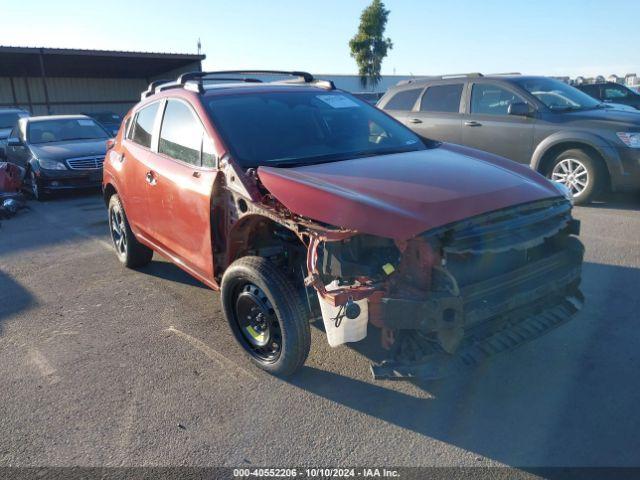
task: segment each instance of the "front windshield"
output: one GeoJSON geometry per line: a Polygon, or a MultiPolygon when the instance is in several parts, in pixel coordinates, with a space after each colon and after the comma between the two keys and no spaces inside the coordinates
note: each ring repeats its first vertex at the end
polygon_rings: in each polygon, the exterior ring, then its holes
{"type": "Polygon", "coordinates": [[[517,80],[518,84],[527,91],[536,97],[546,106],[552,110],[557,111],[590,109],[595,108],[601,103],[587,94],[561,81],[548,78],[536,78],[534,79],[523,79],[517,80]]]}
{"type": "Polygon", "coordinates": [[[69,119],[60,119],[37,121],[29,123],[27,135],[28,143],[35,144],[39,144],[66,141],[96,139],[104,139],[108,138],[107,132],[92,119],[75,118],[69,119]]]}
{"type": "Polygon", "coordinates": [[[419,137],[372,106],[349,95],[338,92],[289,92],[245,93],[217,96],[208,101],[209,111],[217,127],[237,160],[244,168],[264,165],[281,165],[308,164],[381,154],[419,150],[425,148],[419,137]]]}
{"type": "Polygon", "coordinates": [[[121,119],[120,116],[114,113],[108,112],[98,112],[100,113],[95,113],[90,115],[98,121],[104,123],[120,123],[121,119]]]}

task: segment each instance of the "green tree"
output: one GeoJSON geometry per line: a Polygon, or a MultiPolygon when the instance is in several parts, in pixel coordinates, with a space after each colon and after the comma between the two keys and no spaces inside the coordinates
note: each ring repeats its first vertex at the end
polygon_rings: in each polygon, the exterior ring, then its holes
{"type": "Polygon", "coordinates": [[[364,88],[368,86],[376,86],[380,81],[381,77],[380,72],[383,59],[387,56],[388,49],[392,49],[393,45],[390,38],[385,38],[384,34],[389,13],[382,1],[378,0],[373,0],[371,4],[362,11],[360,22],[356,35],[350,40],[349,44],[351,55],[357,62],[361,83],[364,88]]]}

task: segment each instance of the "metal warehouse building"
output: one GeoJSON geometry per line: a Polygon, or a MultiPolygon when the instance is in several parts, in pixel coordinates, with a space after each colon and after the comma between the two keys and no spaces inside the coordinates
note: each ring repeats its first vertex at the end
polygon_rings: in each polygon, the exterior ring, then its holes
{"type": "Polygon", "coordinates": [[[174,79],[181,73],[201,70],[201,62],[205,59],[205,55],[89,50],[12,47],[0,46],[0,107],[18,107],[30,111],[32,115],[109,111],[122,114],[137,102],[150,81],[166,78],[174,79]]]}

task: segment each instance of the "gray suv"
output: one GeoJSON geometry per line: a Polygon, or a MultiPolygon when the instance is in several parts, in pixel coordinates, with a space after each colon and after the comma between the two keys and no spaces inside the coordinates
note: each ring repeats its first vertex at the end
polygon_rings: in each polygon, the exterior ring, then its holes
{"type": "Polygon", "coordinates": [[[571,189],[576,203],[583,204],[591,200],[598,190],[608,188],[614,191],[640,190],[640,112],[617,110],[560,81],[545,77],[524,76],[515,74],[487,76],[479,74],[465,74],[409,80],[390,88],[377,105],[422,136],[440,141],[465,145],[508,158],[520,163],[528,163],[535,170],[571,189]]]}

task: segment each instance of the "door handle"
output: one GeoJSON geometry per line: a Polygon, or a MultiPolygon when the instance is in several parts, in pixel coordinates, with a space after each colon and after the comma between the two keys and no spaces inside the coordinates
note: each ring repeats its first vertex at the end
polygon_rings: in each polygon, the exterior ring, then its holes
{"type": "Polygon", "coordinates": [[[192,175],[192,176],[196,178],[200,178],[201,174],[200,172],[196,171],[194,171],[192,175]]]}
{"type": "Polygon", "coordinates": [[[409,123],[414,124],[421,124],[422,122],[423,121],[417,118],[414,118],[409,120],[409,123]]]}
{"type": "Polygon", "coordinates": [[[153,171],[148,171],[145,176],[145,180],[148,181],[146,182],[153,186],[156,185],[157,181],[153,171]]]}
{"type": "Polygon", "coordinates": [[[465,126],[475,127],[480,126],[482,126],[482,124],[476,121],[465,121],[465,126]]]}

